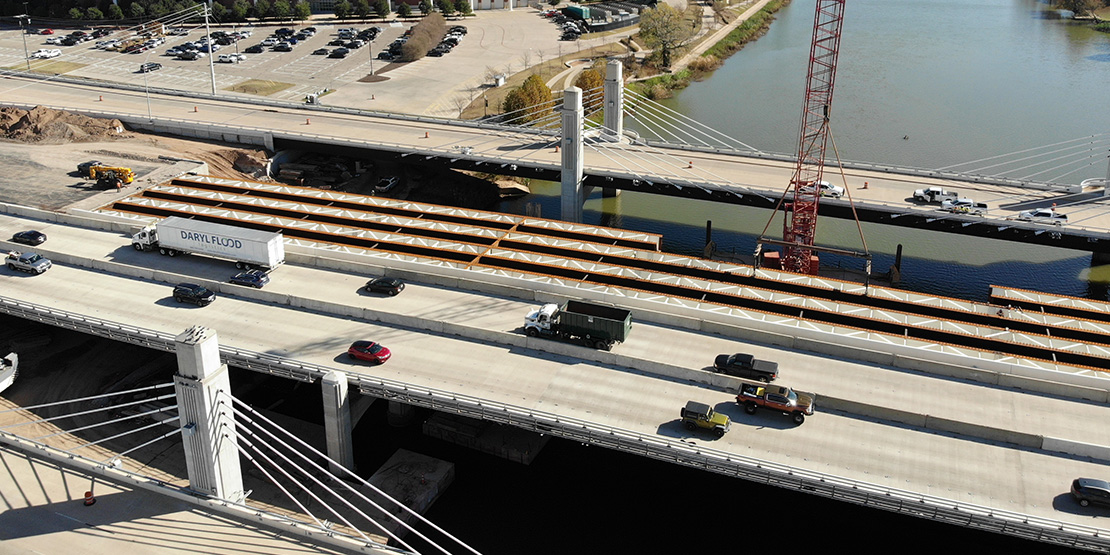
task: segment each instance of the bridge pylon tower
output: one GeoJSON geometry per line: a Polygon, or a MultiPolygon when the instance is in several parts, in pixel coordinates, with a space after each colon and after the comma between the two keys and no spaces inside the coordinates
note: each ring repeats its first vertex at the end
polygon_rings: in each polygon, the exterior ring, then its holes
{"type": "Polygon", "coordinates": [[[562,134],[561,165],[561,195],[560,216],[562,220],[574,223],[581,223],[583,218],[582,209],[586,194],[583,185],[583,127],[584,115],[582,101],[582,89],[572,86],[564,91],[563,104],[561,111],[562,134]]]}

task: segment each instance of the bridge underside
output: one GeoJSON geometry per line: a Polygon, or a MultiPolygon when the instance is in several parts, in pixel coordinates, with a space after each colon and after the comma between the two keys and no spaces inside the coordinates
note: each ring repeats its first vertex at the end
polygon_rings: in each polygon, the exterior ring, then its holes
{"type": "MultiPolygon", "coordinates": [[[[1042,226],[1035,227],[1011,226],[1007,221],[987,219],[975,216],[953,217],[930,212],[910,213],[871,206],[857,206],[854,213],[847,201],[831,201],[827,199],[819,207],[819,216],[846,219],[856,219],[865,222],[1055,247],[1110,254],[1110,240],[1076,233],[1064,227],[1042,226]]],[[[275,149],[290,149],[410,165],[482,172],[558,182],[561,176],[558,168],[529,166],[521,163],[492,163],[444,156],[418,155],[386,150],[285,139],[274,136],[275,149]]],[[[703,188],[693,184],[688,186],[660,183],[629,177],[601,176],[593,174],[586,168],[583,186],[606,188],[770,209],[774,209],[779,199],[775,196],[738,187],[734,190],[703,188]]]]}

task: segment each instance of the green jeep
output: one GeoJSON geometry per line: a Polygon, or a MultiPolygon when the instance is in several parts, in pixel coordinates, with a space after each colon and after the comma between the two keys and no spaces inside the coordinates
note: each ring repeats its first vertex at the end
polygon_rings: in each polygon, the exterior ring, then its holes
{"type": "Polygon", "coordinates": [[[689,401],[681,411],[681,415],[684,426],[689,430],[695,430],[699,428],[712,430],[717,437],[721,437],[730,429],[731,423],[728,416],[714,411],[709,405],[693,401],[689,401]]]}

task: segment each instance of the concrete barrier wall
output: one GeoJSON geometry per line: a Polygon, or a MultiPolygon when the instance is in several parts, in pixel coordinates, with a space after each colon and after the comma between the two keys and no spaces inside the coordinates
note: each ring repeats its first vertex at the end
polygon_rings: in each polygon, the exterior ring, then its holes
{"type": "Polygon", "coordinates": [[[910,426],[924,428],[928,419],[927,415],[896,409],[866,404],[861,402],[822,395],[817,397],[817,410],[834,410],[870,418],[902,423],[910,426]]]}
{"type": "Polygon", "coordinates": [[[1043,443],[1042,436],[964,422],[928,415],[925,426],[928,429],[953,433],[990,440],[1005,442],[1031,448],[1041,448],[1043,443]]]}
{"type": "Polygon", "coordinates": [[[1073,455],[1089,457],[1106,461],[1110,461],[1110,447],[1106,446],[1096,445],[1044,436],[1041,448],[1045,450],[1050,451],[1065,453],[1073,455]]]}

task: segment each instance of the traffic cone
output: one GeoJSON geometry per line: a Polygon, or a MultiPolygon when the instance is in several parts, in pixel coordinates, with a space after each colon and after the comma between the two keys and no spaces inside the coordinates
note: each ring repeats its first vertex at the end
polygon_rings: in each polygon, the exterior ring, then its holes
{"type": "Polygon", "coordinates": [[[429,138],[429,134],[426,130],[425,135],[424,139],[425,138],[429,138]]]}
{"type": "Polygon", "coordinates": [[[306,118],[306,125],[310,125],[310,118],[306,118]]]}
{"type": "Polygon", "coordinates": [[[194,113],[198,112],[198,110],[197,106],[194,106],[194,113]]]}
{"type": "Polygon", "coordinates": [[[103,101],[103,97],[101,94],[99,97],[99,101],[103,102],[101,101],[103,101]]]}
{"type": "Polygon", "coordinates": [[[688,164],[687,169],[689,169],[693,168],[693,163],[691,160],[688,164]]]}
{"type": "Polygon", "coordinates": [[[94,496],[92,491],[86,491],[84,495],[84,506],[91,506],[95,504],[96,500],[94,496]]]}
{"type": "Polygon", "coordinates": [[[868,189],[869,187],[869,186],[868,182],[865,181],[863,188],[864,189],[868,189]]]}

